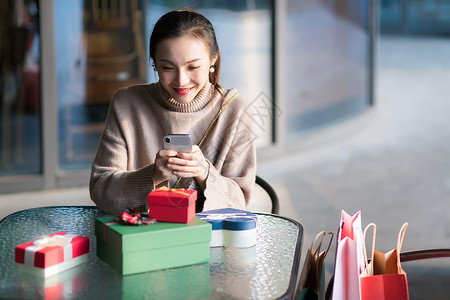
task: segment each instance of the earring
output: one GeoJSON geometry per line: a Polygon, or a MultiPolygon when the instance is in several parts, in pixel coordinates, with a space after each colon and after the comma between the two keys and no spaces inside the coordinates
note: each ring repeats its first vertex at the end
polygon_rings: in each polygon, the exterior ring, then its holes
{"type": "Polygon", "coordinates": [[[210,73],[214,73],[215,71],[215,70],[214,66],[211,66],[209,70],[210,73]]]}
{"type": "Polygon", "coordinates": [[[154,66],[156,65],[152,63],[153,70],[156,72],[157,70],[156,66],[154,66]]]}

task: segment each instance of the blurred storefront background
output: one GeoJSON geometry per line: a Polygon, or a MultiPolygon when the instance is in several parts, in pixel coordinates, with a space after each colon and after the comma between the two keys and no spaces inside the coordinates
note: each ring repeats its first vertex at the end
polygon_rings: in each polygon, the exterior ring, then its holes
{"type": "Polygon", "coordinates": [[[161,0],[74,0],[56,1],[21,0],[0,2],[0,80],[0,193],[73,186],[87,184],[91,165],[103,127],[112,94],[120,87],[132,84],[158,81],[148,58],[148,41],[154,24],[163,13],[176,8],[190,7],[203,13],[210,19],[215,27],[222,56],[221,84],[225,87],[237,87],[251,102],[247,112],[251,115],[256,125],[254,135],[261,159],[276,155],[284,155],[312,136],[369,112],[376,103],[374,96],[374,64],[376,40],[381,31],[399,34],[449,34],[450,5],[439,1],[306,0],[191,1],[161,0]]]}

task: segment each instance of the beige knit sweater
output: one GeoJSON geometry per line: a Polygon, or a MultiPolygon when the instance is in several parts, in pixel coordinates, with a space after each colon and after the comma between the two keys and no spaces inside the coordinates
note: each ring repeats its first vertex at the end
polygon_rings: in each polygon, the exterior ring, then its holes
{"type": "MultiPolygon", "coordinates": [[[[99,208],[111,214],[119,214],[126,206],[130,208],[147,204],[147,196],[155,187],[153,181],[154,165],[156,153],[163,148],[163,136],[168,133],[191,133],[194,144],[198,144],[211,122],[227,99],[238,92],[234,89],[224,91],[225,99],[208,83],[189,104],[181,104],[173,100],[159,83],[152,83],[127,87],[117,91],[113,97],[97,153],[93,163],[90,181],[90,196],[99,208]],[[215,95],[211,101],[213,90],[215,95]]],[[[250,116],[246,110],[249,103],[239,96],[226,107],[200,148],[211,167],[206,182],[206,187],[203,192],[194,179],[186,179],[178,186],[199,190],[197,211],[229,207],[245,209],[253,189],[256,171],[256,153],[253,141],[255,137],[253,132],[250,116]]],[[[159,185],[168,185],[167,181],[159,185]]]]}

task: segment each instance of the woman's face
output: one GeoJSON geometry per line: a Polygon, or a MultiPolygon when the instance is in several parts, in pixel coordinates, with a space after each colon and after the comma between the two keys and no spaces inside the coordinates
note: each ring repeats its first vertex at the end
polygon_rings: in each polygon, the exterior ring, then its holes
{"type": "Polygon", "coordinates": [[[155,51],[155,63],[161,84],[176,101],[180,103],[190,103],[209,80],[209,72],[210,66],[214,65],[215,59],[210,59],[209,50],[205,43],[201,39],[188,35],[184,36],[164,39],[157,44],[155,51]]]}

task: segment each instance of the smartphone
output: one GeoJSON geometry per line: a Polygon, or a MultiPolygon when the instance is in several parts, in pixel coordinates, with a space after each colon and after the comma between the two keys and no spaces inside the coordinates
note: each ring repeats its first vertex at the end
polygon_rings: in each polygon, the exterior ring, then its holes
{"type": "Polygon", "coordinates": [[[166,134],[164,137],[164,149],[169,149],[174,150],[178,152],[192,152],[192,142],[191,135],[189,134],[166,134]]]}

